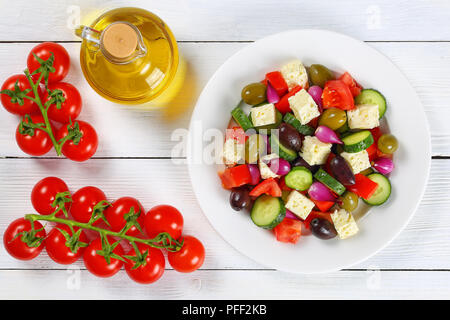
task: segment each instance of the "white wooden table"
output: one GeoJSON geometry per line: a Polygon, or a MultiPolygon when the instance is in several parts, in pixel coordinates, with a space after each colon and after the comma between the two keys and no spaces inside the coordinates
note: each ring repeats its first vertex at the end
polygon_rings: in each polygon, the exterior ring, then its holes
{"type": "Polygon", "coordinates": [[[36,43],[49,40],[63,43],[72,57],[72,68],[67,79],[81,91],[84,101],[84,108],[80,117],[94,124],[100,136],[100,146],[94,158],[81,164],[58,158],[52,153],[38,159],[28,157],[15,145],[14,132],[18,122],[16,117],[0,109],[0,236],[11,220],[33,211],[29,198],[32,186],[41,178],[52,175],[60,177],[68,183],[72,191],[87,185],[95,185],[103,189],[111,200],[128,194],[139,198],[146,208],[162,203],[172,203],[184,213],[186,233],[196,234],[206,245],[206,259],[202,268],[193,274],[180,274],[168,267],[161,281],[151,286],[137,285],[128,280],[124,271],[109,279],[96,278],[87,272],[80,261],[69,269],[54,263],[45,254],[30,262],[15,261],[0,247],[0,298],[166,299],[239,298],[311,299],[322,298],[450,298],[450,4],[449,0],[376,0],[306,1],[210,0],[74,1],[0,0],[0,80],[25,69],[27,53],[36,43]],[[334,30],[364,40],[394,61],[410,80],[422,100],[431,129],[433,158],[430,178],[425,195],[412,221],[394,242],[371,259],[349,269],[327,275],[307,276],[288,274],[264,268],[230,247],[212,228],[202,213],[192,192],[186,165],[173,163],[170,150],[178,142],[170,141],[173,129],[187,127],[195,101],[209,77],[229,56],[252,41],[273,33],[294,28],[320,28],[334,30]],[[78,13],[84,23],[97,16],[95,10],[118,6],[137,6],[153,11],[166,21],[178,39],[180,48],[189,65],[188,89],[175,101],[172,108],[185,111],[176,119],[160,111],[137,111],[111,104],[94,93],[82,76],[78,60],[80,43],[69,27],[77,23],[78,13]]]}

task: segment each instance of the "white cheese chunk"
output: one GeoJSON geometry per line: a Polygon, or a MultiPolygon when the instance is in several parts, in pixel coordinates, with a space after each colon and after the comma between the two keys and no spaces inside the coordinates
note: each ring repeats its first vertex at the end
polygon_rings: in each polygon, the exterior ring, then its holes
{"type": "Polygon", "coordinates": [[[308,123],[313,119],[319,116],[320,112],[318,107],[314,100],[306,90],[302,89],[294,95],[288,98],[289,105],[293,112],[296,118],[304,125],[308,123]]]}
{"type": "Polygon", "coordinates": [[[301,152],[300,154],[303,159],[310,165],[320,165],[325,163],[329,154],[331,151],[332,143],[324,143],[320,141],[317,137],[313,136],[305,136],[302,146],[301,152]]]}
{"type": "Polygon", "coordinates": [[[259,167],[262,180],[263,179],[273,178],[277,178],[281,176],[276,174],[270,169],[266,163],[267,162],[273,159],[278,159],[279,157],[277,154],[273,153],[264,156],[260,158],[259,163],[259,167]]]}
{"type": "Polygon", "coordinates": [[[244,159],[245,148],[245,144],[240,144],[234,139],[227,139],[224,144],[223,149],[223,155],[224,163],[227,165],[232,165],[238,163],[242,160],[244,159]]]}
{"type": "Polygon", "coordinates": [[[281,72],[284,79],[288,85],[289,89],[291,89],[296,86],[299,85],[304,88],[308,83],[308,77],[307,72],[302,62],[299,59],[292,61],[285,65],[281,67],[281,72]]]}
{"type": "Polygon", "coordinates": [[[335,210],[333,214],[331,214],[332,221],[340,239],[345,239],[350,237],[358,233],[359,229],[351,213],[349,213],[343,209],[335,210]]]}
{"type": "Polygon", "coordinates": [[[379,109],[377,105],[358,105],[352,110],[347,110],[348,125],[350,129],[371,129],[379,126],[379,109]]]}
{"type": "Polygon", "coordinates": [[[286,201],[285,207],[291,211],[300,218],[304,220],[306,219],[314,207],[315,206],[314,202],[313,202],[301,193],[295,190],[294,190],[288,195],[287,199],[287,203],[286,201]]]}
{"type": "Polygon", "coordinates": [[[340,154],[347,162],[350,166],[354,174],[360,173],[362,171],[370,167],[372,167],[371,166],[368,154],[366,150],[365,150],[355,153],[351,153],[343,152],[340,154]]]}
{"type": "Polygon", "coordinates": [[[269,103],[271,104],[267,104],[257,107],[253,107],[250,112],[253,125],[256,127],[272,124],[276,122],[276,113],[274,104],[269,103]]]}

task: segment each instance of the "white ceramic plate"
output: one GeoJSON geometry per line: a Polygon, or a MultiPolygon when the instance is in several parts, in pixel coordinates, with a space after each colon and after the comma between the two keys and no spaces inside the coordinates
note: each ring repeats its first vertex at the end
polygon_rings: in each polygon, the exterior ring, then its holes
{"type": "Polygon", "coordinates": [[[233,211],[229,204],[229,191],[222,189],[217,173],[218,165],[196,164],[201,149],[192,150],[192,143],[188,148],[189,170],[193,188],[203,212],[220,235],[235,248],[252,259],[268,267],[295,273],[318,273],[336,271],[358,263],[373,255],[393,240],[407,224],[415,211],[424,192],[428,177],[431,156],[429,131],[425,114],[417,95],[405,77],[390,60],[363,42],[338,33],[320,30],[293,30],[269,36],[247,46],[232,56],[217,70],[204,89],[198,101],[191,120],[191,134],[195,123],[201,123],[204,131],[210,128],[226,129],[231,111],[240,100],[241,89],[247,84],[261,80],[267,72],[277,70],[290,59],[299,58],[306,66],[318,62],[337,72],[348,71],[364,88],[375,88],[385,95],[388,105],[385,116],[391,131],[399,140],[399,149],[395,155],[395,170],[391,176],[392,192],[389,202],[379,207],[373,207],[358,223],[361,232],[346,241],[336,239],[324,241],[311,236],[301,238],[296,245],[277,242],[272,232],[256,227],[246,213],[233,211]]]}

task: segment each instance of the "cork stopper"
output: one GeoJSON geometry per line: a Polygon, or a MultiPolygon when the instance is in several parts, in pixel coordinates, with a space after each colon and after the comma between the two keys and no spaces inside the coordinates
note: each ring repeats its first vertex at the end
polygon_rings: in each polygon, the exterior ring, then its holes
{"type": "Polygon", "coordinates": [[[134,29],[128,23],[118,23],[112,24],[105,29],[102,36],[102,42],[103,48],[108,54],[117,59],[125,59],[131,56],[135,51],[138,44],[138,35],[134,29]]]}

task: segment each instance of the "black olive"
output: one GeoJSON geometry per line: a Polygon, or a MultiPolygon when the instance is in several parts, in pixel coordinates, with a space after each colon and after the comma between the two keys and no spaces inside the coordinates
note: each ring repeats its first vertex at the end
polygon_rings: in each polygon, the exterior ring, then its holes
{"type": "Polygon", "coordinates": [[[248,188],[241,187],[239,188],[235,188],[231,191],[230,196],[230,204],[233,209],[237,211],[239,211],[249,206],[251,202],[251,199],[249,195],[249,191],[248,188]]]}
{"type": "Polygon", "coordinates": [[[287,123],[282,123],[279,127],[279,139],[282,144],[286,147],[298,152],[301,148],[302,144],[302,135],[291,125],[287,123]]]}
{"type": "Polygon", "coordinates": [[[340,155],[336,155],[330,162],[330,168],[335,178],[340,182],[345,185],[351,185],[355,184],[355,177],[352,170],[345,159],[341,156],[340,155]]]}
{"type": "Polygon", "coordinates": [[[318,170],[320,166],[316,165],[312,166],[307,163],[302,157],[299,157],[293,161],[291,165],[293,166],[291,167],[298,167],[302,166],[306,168],[312,172],[313,174],[318,170]]]}
{"type": "Polygon", "coordinates": [[[314,218],[310,223],[310,227],[312,234],[321,239],[326,240],[336,237],[337,233],[332,223],[326,219],[320,218],[314,218]]]}

